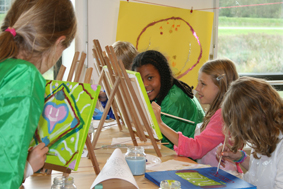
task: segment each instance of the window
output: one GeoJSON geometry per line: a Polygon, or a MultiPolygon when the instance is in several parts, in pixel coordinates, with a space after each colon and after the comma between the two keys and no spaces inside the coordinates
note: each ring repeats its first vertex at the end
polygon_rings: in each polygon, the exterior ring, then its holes
{"type": "Polygon", "coordinates": [[[0,22],[2,25],[3,20],[6,15],[6,14],[9,9],[11,5],[11,0],[0,0],[0,22]]]}
{"type": "Polygon", "coordinates": [[[269,80],[283,80],[283,5],[280,1],[275,2],[274,0],[219,0],[219,7],[224,7],[219,9],[218,32],[218,58],[228,58],[232,60],[236,63],[237,69],[240,75],[244,75],[268,79],[269,80]]]}

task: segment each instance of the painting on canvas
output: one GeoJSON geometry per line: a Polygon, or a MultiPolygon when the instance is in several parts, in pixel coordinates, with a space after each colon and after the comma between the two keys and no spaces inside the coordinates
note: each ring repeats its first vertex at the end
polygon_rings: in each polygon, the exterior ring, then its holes
{"type": "MultiPolygon", "coordinates": [[[[139,72],[132,71],[126,70],[127,73],[130,80],[136,96],[137,96],[138,100],[138,102],[134,101],[133,97],[131,95],[131,102],[135,102],[133,103],[136,113],[140,111],[137,107],[136,103],[139,103],[140,103],[142,110],[145,114],[146,120],[142,120],[140,116],[138,115],[139,122],[143,129],[144,133],[148,136],[148,134],[146,130],[144,122],[147,121],[147,123],[149,123],[150,128],[152,128],[153,137],[158,140],[162,140],[162,135],[160,130],[155,116],[149,99],[147,94],[142,80],[139,72]]],[[[109,81],[110,79],[110,75],[107,66],[104,66],[103,68],[105,72],[108,79],[109,81]]],[[[119,104],[125,102],[125,97],[122,96],[122,101],[124,102],[120,102],[116,99],[118,106],[119,109],[121,109],[119,104]]],[[[131,115],[129,112],[132,111],[126,106],[127,115],[131,115]]],[[[120,111],[122,115],[121,114],[122,119],[125,115],[123,115],[122,111],[120,111]]],[[[132,124],[132,118],[129,116],[129,118],[132,124]]],[[[135,131],[135,127],[132,127],[134,131],[135,131]]],[[[129,127],[129,124],[124,126],[129,127]]],[[[130,91],[129,88],[128,91],[130,91]]]]}
{"type": "Polygon", "coordinates": [[[85,143],[92,117],[96,104],[100,90],[100,85],[93,85],[86,83],[82,83],[63,81],[49,80],[46,85],[45,96],[45,103],[42,115],[40,118],[39,123],[30,146],[34,146],[42,142],[44,142],[49,148],[49,153],[54,154],[54,156],[47,156],[46,163],[67,167],[73,170],[77,170],[85,143]]]}

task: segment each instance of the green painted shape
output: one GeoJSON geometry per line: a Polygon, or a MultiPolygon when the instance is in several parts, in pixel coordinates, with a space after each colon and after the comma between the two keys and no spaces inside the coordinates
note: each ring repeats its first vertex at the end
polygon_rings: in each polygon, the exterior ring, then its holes
{"type": "Polygon", "coordinates": [[[209,186],[222,185],[222,184],[206,177],[197,172],[186,172],[182,173],[177,173],[175,174],[182,178],[186,180],[192,184],[196,186],[209,186]]]}

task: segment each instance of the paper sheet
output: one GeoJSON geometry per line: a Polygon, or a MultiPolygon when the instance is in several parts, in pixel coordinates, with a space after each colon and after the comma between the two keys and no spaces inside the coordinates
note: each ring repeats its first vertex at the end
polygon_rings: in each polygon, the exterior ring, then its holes
{"type": "Polygon", "coordinates": [[[130,168],[129,168],[124,156],[119,148],[115,149],[111,156],[109,158],[101,171],[94,181],[90,189],[91,189],[95,186],[103,181],[114,178],[117,179],[121,179],[127,181],[131,183],[139,189],[139,188],[131,172],[130,168]]]}
{"type": "Polygon", "coordinates": [[[211,167],[212,166],[201,164],[197,164],[180,161],[174,160],[168,160],[168,161],[161,163],[151,167],[147,167],[147,170],[156,171],[166,171],[175,170],[190,169],[203,168],[207,167],[211,167]]]}
{"type": "MultiPolygon", "coordinates": [[[[119,145],[117,147],[121,148],[125,147],[124,148],[130,147],[128,146],[133,146],[133,143],[131,137],[121,137],[117,138],[112,138],[112,142],[111,145],[117,145],[115,144],[119,145]]],[[[138,144],[138,146],[142,146],[145,149],[154,149],[152,144],[149,138],[147,142],[144,142],[140,140],[140,139],[136,137],[136,140],[138,144]]],[[[157,144],[158,148],[161,149],[161,144],[157,144]]]]}

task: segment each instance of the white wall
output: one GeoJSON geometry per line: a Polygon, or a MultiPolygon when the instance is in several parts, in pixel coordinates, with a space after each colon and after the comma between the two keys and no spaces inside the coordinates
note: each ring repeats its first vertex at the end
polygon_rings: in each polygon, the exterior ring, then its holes
{"type": "MultiPolygon", "coordinates": [[[[92,39],[98,39],[103,49],[106,45],[111,45],[115,42],[116,38],[116,32],[118,17],[120,1],[118,0],[87,0],[88,6],[87,4],[88,26],[88,33],[87,35],[88,39],[87,52],[88,66],[93,67],[93,59],[92,52],[93,44],[92,39]]],[[[191,9],[192,6],[194,10],[195,9],[203,9],[208,8],[217,7],[218,3],[218,0],[158,0],[147,0],[147,2],[150,2],[165,5],[183,8],[187,9],[191,9]]],[[[211,45],[211,54],[215,54],[213,46],[217,42],[213,38],[211,45]]],[[[98,78],[96,73],[94,73],[93,76],[94,81],[97,81],[98,78]]],[[[217,27],[215,27],[216,31],[214,29],[213,32],[217,34],[217,27]]],[[[215,10],[211,9],[209,11],[213,12],[215,10]]],[[[130,0],[129,3],[134,2],[130,0]]],[[[78,48],[83,48],[82,46],[78,48]]],[[[83,0],[79,0],[80,2],[83,0]]]]}

